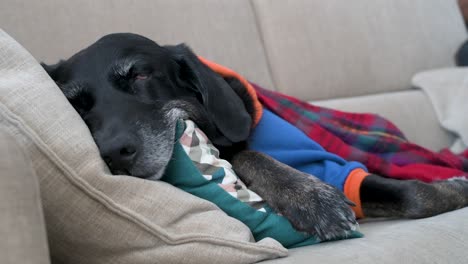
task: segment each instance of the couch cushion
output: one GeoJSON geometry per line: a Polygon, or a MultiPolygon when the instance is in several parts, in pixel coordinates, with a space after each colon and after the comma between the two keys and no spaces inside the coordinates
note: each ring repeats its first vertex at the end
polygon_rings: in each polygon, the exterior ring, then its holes
{"type": "Polygon", "coordinates": [[[358,0],[354,1],[330,0],[301,0],[287,1],[253,0],[274,80],[278,90],[308,100],[326,99],[408,89],[412,75],[424,69],[452,65],[454,54],[457,48],[467,36],[461,16],[455,0],[444,1],[436,0],[377,0],[358,0]]]}
{"type": "Polygon", "coordinates": [[[59,89],[35,60],[18,44],[5,33],[0,30],[0,125],[15,135],[19,143],[29,155],[39,180],[52,258],[65,263],[211,263],[221,259],[225,262],[249,263],[265,259],[284,256],[288,253],[279,243],[269,238],[255,243],[249,229],[239,221],[229,217],[213,204],[186,193],[166,183],[143,180],[132,177],[111,175],[101,158],[87,127],[65,98],[59,89]]]}
{"type": "Polygon", "coordinates": [[[316,263],[339,264],[347,263],[360,264],[368,264],[379,263],[383,264],[406,263],[416,264],[421,263],[468,263],[468,256],[466,249],[468,242],[468,207],[456,211],[429,218],[417,220],[396,220],[386,221],[372,220],[361,224],[361,231],[365,234],[365,238],[325,243],[307,247],[290,250],[290,257],[271,261],[261,262],[267,264],[289,264],[316,263]]]}
{"type": "Polygon", "coordinates": [[[431,103],[423,92],[418,90],[409,90],[411,91],[394,92],[375,95],[361,96],[346,98],[310,102],[313,104],[320,106],[352,112],[365,112],[378,114],[390,120],[399,127],[410,141],[435,151],[448,147],[453,143],[455,136],[440,126],[431,103]]]}
{"type": "Polygon", "coordinates": [[[0,255],[2,264],[15,264],[19,263],[30,264],[45,264],[50,263],[44,219],[40,198],[38,181],[32,167],[31,162],[25,155],[12,134],[6,132],[0,125],[0,209],[1,213],[0,220],[0,255]]]}
{"type": "Polygon", "coordinates": [[[184,41],[199,54],[220,64],[226,65],[244,75],[249,79],[270,88],[273,87],[251,5],[248,0],[210,0],[188,1],[142,0],[137,1],[127,0],[83,0],[65,1],[49,0],[39,1],[17,0],[1,0],[0,5],[0,25],[39,60],[54,63],[62,58],[66,58],[108,33],[123,32],[139,33],[163,44],[177,44],[184,41]]]}

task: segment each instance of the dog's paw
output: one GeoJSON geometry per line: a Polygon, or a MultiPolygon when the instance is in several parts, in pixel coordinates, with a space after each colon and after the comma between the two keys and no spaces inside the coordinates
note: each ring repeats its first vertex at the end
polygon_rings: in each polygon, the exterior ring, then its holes
{"type": "Polygon", "coordinates": [[[347,237],[353,231],[358,230],[358,224],[354,214],[350,206],[354,204],[347,199],[341,191],[334,187],[320,181],[312,176],[308,176],[307,178],[303,178],[295,184],[283,189],[281,194],[275,202],[277,210],[290,221],[294,228],[300,231],[316,236],[321,240],[329,240],[347,237]]]}

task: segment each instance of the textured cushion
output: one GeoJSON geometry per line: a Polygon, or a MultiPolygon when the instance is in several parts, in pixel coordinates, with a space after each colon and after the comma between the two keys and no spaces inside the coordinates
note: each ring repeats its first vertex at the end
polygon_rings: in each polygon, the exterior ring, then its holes
{"type": "Polygon", "coordinates": [[[30,162],[22,151],[12,135],[8,133],[0,126],[0,226],[0,255],[2,264],[45,264],[50,263],[49,258],[46,233],[39,192],[39,184],[30,162]]]}
{"type": "Polygon", "coordinates": [[[467,36],[461,16],[455,0],[357,0],[353,1],[333,0],[286,0],[282,1],[262,0],[253,0],[273,77],[278,90],[308,100],[315,100],[400,90],[410,88],[410,80],[413,74],[425,69],[452,65],[455,51],[467,36]]]}
{"type": "Polygon", "coordinates": [[[436,151],[449,146],[453,143],[454,136],[439,125],[433,106],[426,96],[422,91],[414,90],[405,91],[347,98],[318,101],[311,102],[312,104],[352,112],[366,112],[378,114],[390,120],[401,129],[409,140],[432,150],[436,151]]]}
{"type": "Polygon", "coordinates": [[[162,44],[176,44],[186,41],[199,55],[230,67],[248,78],[269,88],[273,87],[252,8],[248,0],[205,0],[191,1],[145,0],[134,1],[130,0],[76,0],[72,1],[50,0],[37,1],[21,0],[1,0],[0,5],[0,26],[27,49],[39,60],[54,63],[59,59],[66,58],[108,33],[123,32],[130,32],[142,34],[162,44]]]}
{"type": "Polygon", "coordinates": [[[408,263],[414,264],[443,263],[468,263],[468,255],[465,248],[468,243],[468,207],[456,211],[429,218],[417,220],[395,220],[381,221],[376,219],[361,223],[361,231],[365,234],[364,238],[353,240],[347,240],[321,244],[297,249],[291,249],[289,258],[263,262],[271,264],[289,264],[316,263],[339,264],[347,263],[360,264],[368,264],[379,263],[383,264],[408,263]]]}
{"type": "Polygon", "coordinates": [[[18,44],[5,33],[0,30],[0,125],[15,135],[19,143],[29,155],[39,180],[52,258],[64,263],[209,263],[216,261],[246,263],[287,255],[287,251],[277,242],[268,238],[255,243],[248,228],[237,220],[229,217],[213,204],[186,193],[166,183],[149,181],[125,176],[112,176],[104,164],[85,124],[69,104],[61,92],[33,58],[18,44]]]}

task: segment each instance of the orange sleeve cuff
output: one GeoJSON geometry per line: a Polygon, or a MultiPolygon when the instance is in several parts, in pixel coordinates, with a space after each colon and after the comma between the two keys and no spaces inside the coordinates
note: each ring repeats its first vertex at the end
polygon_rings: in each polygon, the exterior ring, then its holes
{"type": "Polygon", "coordinates": [[[360,198],[360,189],[362,181],[370,174],[363,169],[360,168],[352,170],[345,182],[344,189],[344,193],[347,198],[357,205],[352,208],[356,215],[356,218],[364,218],[364,215],[360,198]]]}

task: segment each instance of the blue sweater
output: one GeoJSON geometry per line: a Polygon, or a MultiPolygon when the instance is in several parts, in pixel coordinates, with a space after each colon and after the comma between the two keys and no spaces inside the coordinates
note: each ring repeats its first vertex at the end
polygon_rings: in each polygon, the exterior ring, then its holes
{"type": "Polygon", "coordinates": [[[328,152],[300,130],[266,109],[264,109],[262,118],[254,130],[249,139],[249,148],[269,155],[277,160],[305,173],[311,174],[332,185],[343,191],[345,181],[353,169],[361,168],[367,171],[366,167],[360,163],[356,162],[349,162],[334,154],[328,152]]]}

